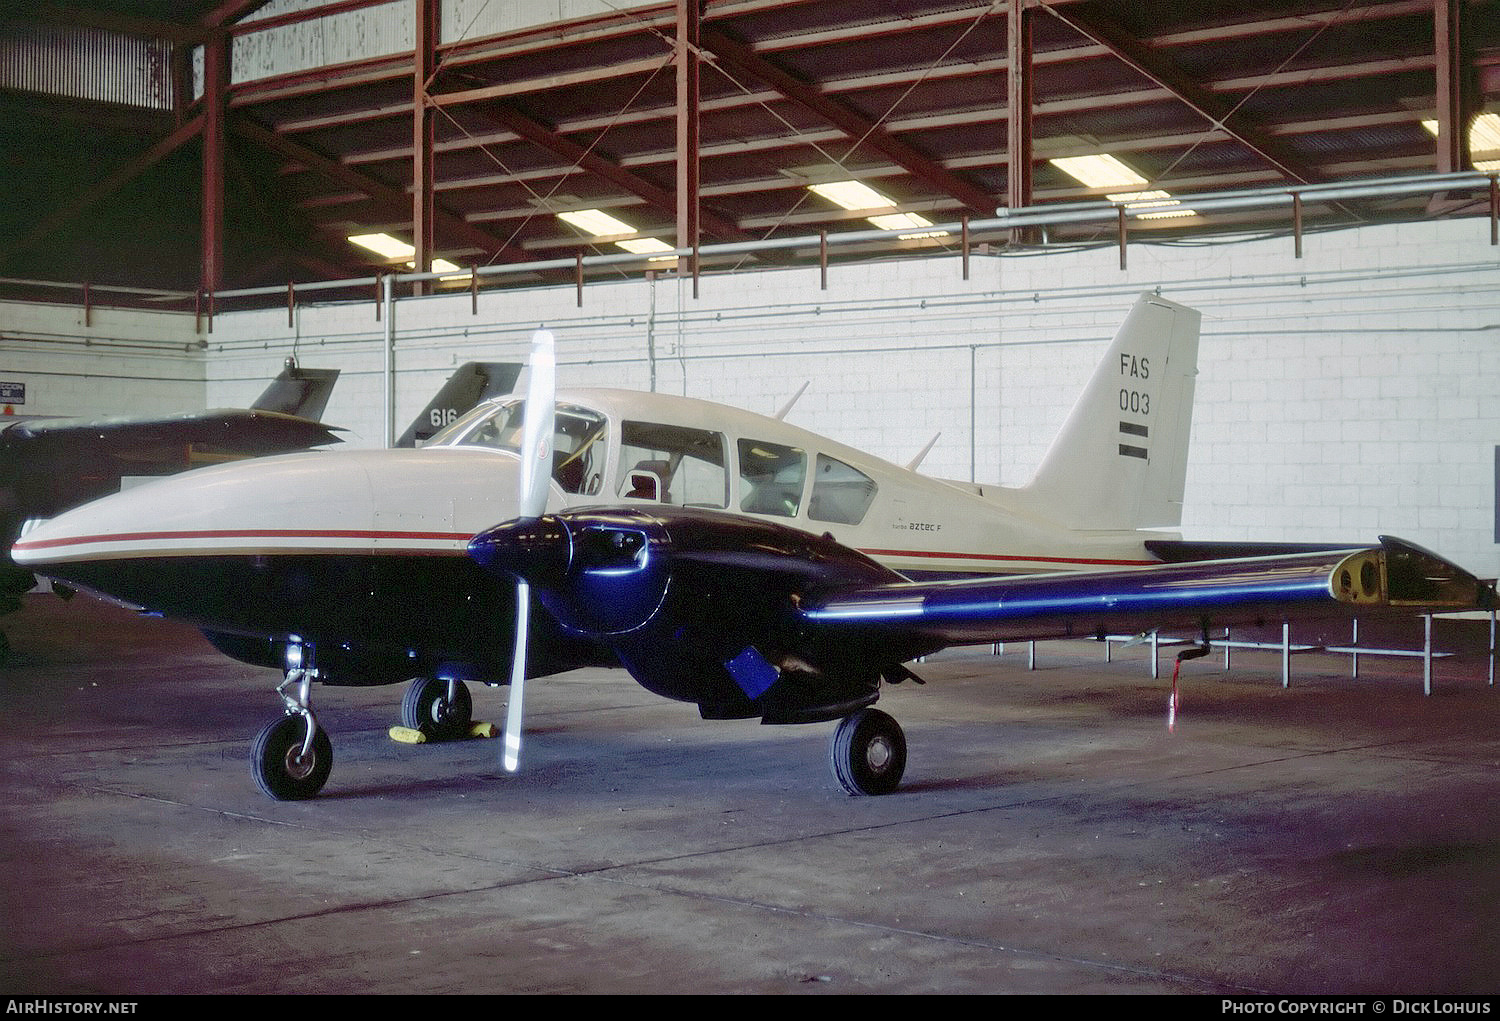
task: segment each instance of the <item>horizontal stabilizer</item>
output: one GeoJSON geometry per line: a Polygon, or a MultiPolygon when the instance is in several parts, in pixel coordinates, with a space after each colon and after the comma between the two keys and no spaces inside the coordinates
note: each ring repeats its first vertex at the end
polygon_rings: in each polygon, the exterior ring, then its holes
{"type": "Polygon", "coordinates": [[[1184,563],[1331,551],[1351,548],[1352,543],[1303,543],[1281,542],[1191,541],[1164,539],[1149,539],[1144,542],[1145,549],[1164,563],[1184,563]]]}

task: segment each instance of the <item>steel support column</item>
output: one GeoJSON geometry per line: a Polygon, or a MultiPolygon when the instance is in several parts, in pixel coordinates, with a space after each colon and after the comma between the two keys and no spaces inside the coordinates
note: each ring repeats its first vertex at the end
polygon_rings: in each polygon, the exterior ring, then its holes
{"type": "MultiPolygon", "coordinates": [[[[437,48],[440,20],[439,0],[414,0],[414,53],[412,118],[413,130],[413,164],[412,215],[415,271],[423,273],[431,271],[434,241],[434,176],[435,110],[428,100],[428,88],[437,66],[437,48]]],[[[415,286],[418,293],[424,292],[427,285],[420,283],[415,286]]]]}
{"type": "Polygon", "coordinates": [[[676,247],[693,251],[687,259],[679,259],[679,273],[691,274],[693,278],[693,296],[697,298],[697,250],[700,240],[700,167],[699,162],[700,60],[702,0],[676,0],[676,247]]]}
{"type": "MultiPolygon", "coordinates": [[[[1027,0],[1011,0],[1007,18],[1007,207],[1012,208],[1025,208],[1033,205],[1033,64],[1032,30],[1033,10],[1027,0]]],[[[1027,240],[1025,228],[1012,232],[1013,240],[1027,240]]]]}
{"type": "Polygon", "coordinates": [[[1473,104],[1474,89],[1469,86],[1469,63],[1465,58],[1463,23],[1464,0],[1434,0],[1435,53],[1435,102],[1438,125],[1436,169],[1441,174],[1472,169],[1469,140],[1469,124],[1475,111],[1473,104]]]}
{"type": "Polygon", "coordinates": [[[223,289],[223,233],[227,94],[229,85],[229,36],[223,32],[217,32],[207,39],[203,48],[204,80],[202,137],[202,190],[200,287],[211,293],[223,289]]]}

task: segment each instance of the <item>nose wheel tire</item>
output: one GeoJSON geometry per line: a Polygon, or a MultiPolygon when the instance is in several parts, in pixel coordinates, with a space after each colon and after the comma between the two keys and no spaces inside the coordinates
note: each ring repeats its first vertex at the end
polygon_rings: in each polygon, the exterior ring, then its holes
{"type": "Polygon", "coordinates": [[[314,797],[326,783],[332,768],[332,747],[326,732],[319,728],[315,730],[312,746],[305,756],[302,752],[307,724],[302,716],[288,715],[270,723],[257,736],[252,746],[251,763],[253,776],[262,792],[276,800],[302,800],[314,797]]]}
{"type": "Polygon", "coordinates": [[[434,678],[416,678],[409,685],[401,703],[401,722],[403,726],[420,731],[431,740],[453,740],[466,735],[472,722],[472,699],[467,686],[461,681],[455,682],[453,699],[448,698],[448,681],[434,678]]]}
{"type": "Polygon", "coordinates": [[[830,749],[830,759],[834,776],[849,794],[857,796],[889,794],[898,787],[906,766],[906,744],[903,731],[893,718],[879,710],[866,707],[843,719],[835,730],[830,749]]]}

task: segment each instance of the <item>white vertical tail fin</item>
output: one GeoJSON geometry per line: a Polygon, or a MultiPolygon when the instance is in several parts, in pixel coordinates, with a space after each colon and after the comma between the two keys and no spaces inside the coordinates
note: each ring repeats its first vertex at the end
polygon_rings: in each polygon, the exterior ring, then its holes
{"type": "Polygon", "coordinates": [[[1026,490],[1051,519],[1066,527],[1084,530],[1120,530],[1178,526],[1181,519],[1201,317],[1197,311],[1148,293],[1136,302],[1026,490]]]}

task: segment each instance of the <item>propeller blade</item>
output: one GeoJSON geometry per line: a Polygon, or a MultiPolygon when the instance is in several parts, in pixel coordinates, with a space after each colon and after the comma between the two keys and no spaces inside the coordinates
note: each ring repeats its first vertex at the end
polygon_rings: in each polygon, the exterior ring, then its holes
{"type": "Polygon", "coordinates": [[[519,517],[527,519],[540,517],[545,510],[552,469],[552,449],[555,413],[555,363],[554,338],[550,331],[540,330],[534,334],[530,363],[530,372],[522,431],[519,517]]]}
{"type": "MultiPolygon", "coordinates": [[[[540,330],[533,335],[528,386],[522,432],[518,509],[520,519],[539,519],[545,510],[552,471],[552,449],[555,420],[555,339],[550,331],[540,330]]],[[[516,589],[515,634],[509,698],[502,745],[502,763],[506,771],[514,773],[518,769],[523,723],[524,685],[529,634],[529,584],[518,579],[516,589]]]]}
{"type": "Polygon", "coordinates": [[[509,697],[502,744],[502,764],[507,772],[515,772],[518,767],[521,744],[525,670],[526,666],[529,631],[529,585],[523,581],[518,581],[516,588],[516,629],[509,697]]]}

